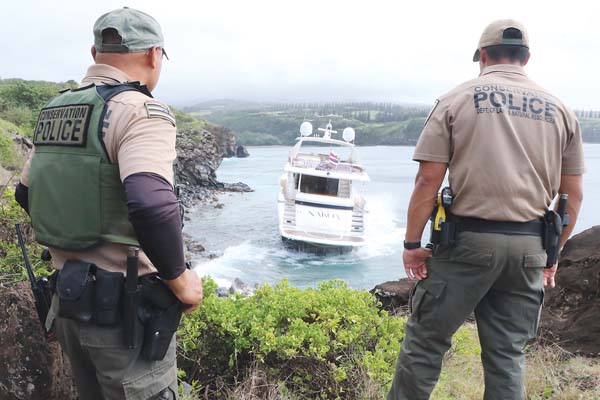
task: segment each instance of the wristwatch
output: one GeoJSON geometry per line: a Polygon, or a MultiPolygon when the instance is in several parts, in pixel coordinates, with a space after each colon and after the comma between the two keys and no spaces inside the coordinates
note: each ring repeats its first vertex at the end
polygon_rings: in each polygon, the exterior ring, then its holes
{"type": "Polygon", "coordinates": [[[410,242],[404,241],[404,249],[408,250],[412,250],[416,249],[421,248],[421,243],[420,241],[416,242],[410,242]]]}

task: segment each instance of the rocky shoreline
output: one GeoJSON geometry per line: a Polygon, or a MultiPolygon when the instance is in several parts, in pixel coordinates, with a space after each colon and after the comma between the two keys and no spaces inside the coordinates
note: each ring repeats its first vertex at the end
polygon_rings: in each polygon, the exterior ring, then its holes
{"type": "Polygon", "coordinates": [[[235,137],[229,130],[216,126],[210,126],[210,130],[204,129],[188,129],[177,131],[177,158],[175,162],[175,182],[178,188],[181,202],[187,208],[198,202],[216,201],[219,194],[225,192],[251,192],[252,190],[249,186],[241,182],[233,183],[222,183],[217,180],[216,172],[223,159],[236,156],[247,157],[249,154],[243,146],[236,146],[235,137]]]}

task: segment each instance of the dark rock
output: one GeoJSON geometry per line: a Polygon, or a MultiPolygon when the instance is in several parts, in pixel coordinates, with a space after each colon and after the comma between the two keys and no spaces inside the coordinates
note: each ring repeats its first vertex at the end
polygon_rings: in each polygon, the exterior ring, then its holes
{"type": "Polygon", "coordinates": [[[33,298],[28,282],[21,282],[9,287],[0,287],[0,399],[77,399],[71,371],[67,357],[62,352],[57,342],[47,343],[43,335],[35,309],[33,298]]]}
{"type": "Polygon", "coordinates": [[[191,238],[190,234],[184,233],[183,232],[183,237],[184,241],[187,251],[191,252],[192,253],[200,253],[205,251],[205,247],[200,243],[191,238]]]}
{"type": "Polygon", "coordinates": [[[229,290],[230,294],[238,294],[248,297],[246,296],[250,296],[253,294],[253,290],[246,284],[238,278],[235,278],[229,290]]]}
{"type": "Polygon", "coordinates": [[[180,190],[180,199],[185,206],[189,206],[197,201],[208,201],[215,197],[214,192],[219,190],[243,192],[252,190],[247,185],[239,184],[223,184],[217,180],[216,172],[222,161],[223,157],[232,157],[236,155],[235,136],[226,128],[212,125],[208,127],[211,131],[205,129],[199,130],[180,130],[177,134],[177,158],[175,164],[175,178],[180,190]],[[242,190],[241,185],[246,186],[242,190]],[[227,189],[230,185],[233,189],[227,189]]]}
{"type": "Polygon", "coordinates": [[[175,164],[175,171],[176,181],[181,184],[184,194],[191,187],[216,187],[217,181],[215,172],[220,165],[222,158],[222,151],[219,147],[217,138],[210,132],[206,130],[198,131],[190,130],[186,131],[184,130],[177,133],[177,158],[175,164]]]}
{"type": "Polygon", "coordinates": [[[407,307],[410,295],[411,292],[415,284],[415,280],[403,279],[396,281],[389,281],[378,285],[369,292],[374,295],[382,305],[382,309],[391,312],[401,311],[407,307]]]}
{"type": "Polygon", "coordinates": [[[565,245],[559,264],[556,276],[556,287],[552,289],[546,288],[545,303],[541,317],[541,330],[542,340],[548,340],[558,344],[565,349],[573,353],[585,355],[600,356],[600,245],[600,226],[596,226],[571,238],[565,245]]]}
{"type": "Polygon", "coordinates": [[[236,152],[236,156],[239,158],[245,158],[250,156],[248,155],[250,155],[245,146],[239,145],[237,148],[236,152]]]}
{"type": "Polygon", "coordinates": [[[17,134],[12,137],[13,142],[19,146],[20,146],[20,150],[24,155],[28,155],[29,151],[33,148],[33,142],[29,138],[17,134]]]}
{"type": "Polygon", "coordinates": [[[224,183],[221,185],[221,189],[228,192],[253,192],[253,189],[251,188],[246,184],[241,182],[231,184],[229,183],[224,183]]]}

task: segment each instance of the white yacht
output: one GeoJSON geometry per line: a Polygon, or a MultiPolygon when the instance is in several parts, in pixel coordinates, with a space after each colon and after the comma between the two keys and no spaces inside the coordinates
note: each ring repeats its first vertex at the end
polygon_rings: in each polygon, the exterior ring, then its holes
{"type": "Polygon", "coordinates": [[[365,244],[364,231],[365,199],[359,194],[360,185],[370,180],[364,168],[359,162],[357,149],[354,144],[355,134],[353,128],[346,128],[343,132],[343,140],[333,139],[335,133],[330,121],[325,128],[318,128],[322,135],[314,134],[311,122],[303,122],[300,129],[301,136],[296,139],[298,143],[291,150],[281,179],[278,199],[279,231],[285,243],[299,249],[320,253],[345,252],[365,244]]]}

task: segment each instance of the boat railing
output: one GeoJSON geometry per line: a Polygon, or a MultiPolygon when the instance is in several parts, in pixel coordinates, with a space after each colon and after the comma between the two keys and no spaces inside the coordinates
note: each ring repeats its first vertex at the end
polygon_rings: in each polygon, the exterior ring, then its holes
{"type": "Polygon", "coordinates": [[[329,163],[331,162],[314,159],[310,159],[296,158],[291,161],[291,165],[294,167],[305,168],[312,168],[320,170],[334,171],[339,172],[348,173],[352,174],[353,173],[360,174],[364,172],[363,168],[358,165],[346,162],[340,162],[336,164],[329,163]]]}

